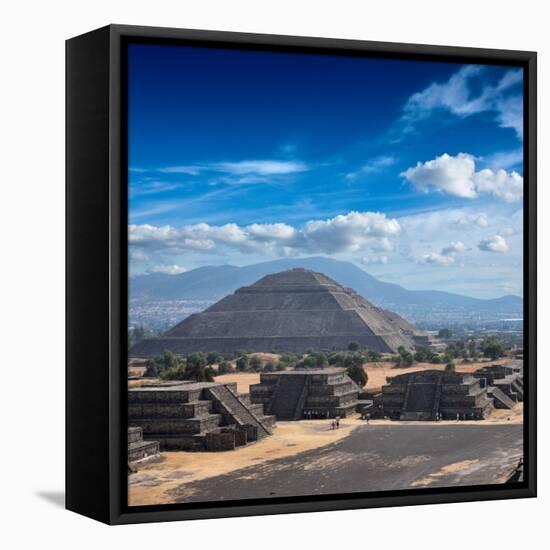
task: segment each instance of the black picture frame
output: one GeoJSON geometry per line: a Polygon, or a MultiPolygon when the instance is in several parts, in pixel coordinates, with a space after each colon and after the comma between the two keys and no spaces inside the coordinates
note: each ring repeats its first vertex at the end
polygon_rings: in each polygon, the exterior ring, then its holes
{"type": "Polygon", "coordinates": [[[66,508],[109,524],[116,524],[395,506],[532,497],[536,496],[536,293],[537,57],[534,52],[407,44],[119,25],[110,25],[66,41],[66,508]],[[524,432],[525,460],[524,481],[512,484],[438,489],[418,489],[368,493],[136,507],[127,507],[126,411],[127,395],[126,377],[127,305],[127,184],[125,96],[126,44],[134,42],[198,44],[202,46],[276,51],[328,53],[336,55],[464,62],[518,66],[524,68],[524,265],[525,413],[524,432]]]}

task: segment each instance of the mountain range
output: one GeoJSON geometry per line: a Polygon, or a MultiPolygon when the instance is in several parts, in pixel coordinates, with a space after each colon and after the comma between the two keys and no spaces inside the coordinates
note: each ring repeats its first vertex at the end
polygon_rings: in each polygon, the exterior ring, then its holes
{"type": "Polygon", "coordinates": [[[297,267],[301,267],[323,273],[344,286],[349,287],[377,306],[397,312],[412,321],[424,323],[429,320],[439,324],[443,320],[451,321],[470,320],[498,320],[504,317],[514,317],[521,318],[523,314],[523,300],[520,296],[508,295],[493,299],[480,299],[437,290],[409,290],[399,285],[381,281],[349,262],[335,260],[323,257],[311,257],[300,259],[283,259],[240,267],[228,265],[202,267],[179,274],[168,274],[154,273],[136,276],[130,279],[130,294],[133,301],[143,302],[184,300],[215,301],[243,286],[250,285],[265,275],[297,267]]]}

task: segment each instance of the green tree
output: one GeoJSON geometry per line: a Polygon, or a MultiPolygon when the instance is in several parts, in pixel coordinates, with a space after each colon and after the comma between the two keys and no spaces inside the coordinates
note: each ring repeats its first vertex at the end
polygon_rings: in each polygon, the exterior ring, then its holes
{"type": "Polygon", "coordinates": [[[249,360],[247,355],[242,355],[236,359],[236,367],[237,371],[242,372],[244,372],[248,370],[249,364],[249,360]]]}
{"type": "Polygon", "coordinates": [[[273,372],[276,370],[276,366],[275,365],[272,361],[268,361],[264,366],[263,368],[263,372],[268,372],[266,373],[273,372]]]}
{"type": "Polygon", "coordinates": [[[170,351],[164,351],[162,354],[148,360],[146,364],[146,369],[145,376],[154,377],[161,375],[165,370],[174,369],[178,367],[180,363],[179,359],[175,354],[170,351]]]}
{"type": "Polygon", "coordinates": [[[184,380],[188,379],[186,369],[184,365],[179,365],[176,367],[167,369],[161,372],[160,375],[161,379],[166,380],[184,380]]]}
{"type": "Polygon", "coordinates": [[[362,387],[366,386],[368,382],[368,376],[362,366],[354,363],[347,367],[347,373],[349,377],[362,387]]]}
{"type": "Polygon", "coordinates": [[[501,342],[498,338],[493,337],[489,337],[482,342],[481,346],[484,356],[494,360],[504,355],[505,349],[501,342]]]}
{"type": "Polygon", "coordinates": [[[218,373],[219,375],[228,374],[232,372],[234,370],[231,364],[227,361],[222,361],[222,362],[218,364],[218,373]]]}
{"type": "Polygon", "coordinates": [[[188,356],[186,362],[185,374],[188,379],[199,381],[212,381],[216,372],[211,367],[207,367],[206,356],[200,352],[195,352],[188,356]]]}
{"type": "Polygon", "coordinates": [[[356,342],[351,342],[350,344],[349,342],[348,349],[351,351],[356,351],[360,349],[360,345],[356,342]]]}
{"type": "Polygon", "coordinates": [[[381,353],[375,350],[369,350],[367,353],[368,361],[371,362],[377,362],[381,360],[381,353]]]}
{"type": "Polygon", "coordinates": [[[455,371],[455,364],[453,360],[449,360],[451,361],[448,361],[445,367],[445,371],[455,371]]]}
{"type": "Polygon", "coordinates": [[[261,370],[262,368],[262,362],[260,358],[256,355],[254,355],[250,360],[249,366],[252,371],[257,372],[261,370]]]}
{"type": "Polygon", "coordinates": [[[442,328],[444,329],[440,329],[438,333],[438,337],[442,339],[448,339],[452,337],[452,332],[451,330],[447,328],[442,328]]]}
{"type": "Polygon", "coordinates": [[[427,347],[421,347],[415,352],[414,356],[414,360],[418,362],[428,362],[432,360],[433,354],[432,350],[427,347]]]}
{"type": "Polygon", "coordinates": [[[217,352],[209,352],[206,357],[206,361],[208,365],[219,364],[223,359],[223,357],[217,352]]]}

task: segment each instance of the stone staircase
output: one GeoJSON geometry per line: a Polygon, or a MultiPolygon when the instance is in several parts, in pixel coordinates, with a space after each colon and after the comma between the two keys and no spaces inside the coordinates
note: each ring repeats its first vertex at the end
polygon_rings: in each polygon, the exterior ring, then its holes
{"type": "Polygon", "coordinates": [[[488,388],[489,396],[493,398],[493,404],[495,408],[506,409],[510,409],[514,407],[515,403],[513,399],[512,399],[497,387],[493,386],[488,388]]]}
{"type": "Polygon", "coordinates": [[[279,377],[274,393],[270,408],[269,413],[275,415],[277,419],[288,420],[295,420],[300,417],[301,413],[300,404],[301,399],[306,386],[307,375],[295,374],[289,376],[283,376],[279,377]]]}
{"type": "Polygon", "coordinates": [[[219,385],[207,389],[206,392],[211,398],[217,408],[230,417],[233,422],[242,427],[251,426],[257,430],[257,439],[270,435],[271,431],[269,428],[253,410],[252,406],[248,406],[242,399],[227,386],[223,385],[219,385]]]}
{"type": "Polygon", "coordinates": [[[137,464],[141,464],[158,459],[160,456],[159,441],[143,441],[143,431],[141,427],[128,427],[128,462],[131,467],[135,467],[137,464]]]}

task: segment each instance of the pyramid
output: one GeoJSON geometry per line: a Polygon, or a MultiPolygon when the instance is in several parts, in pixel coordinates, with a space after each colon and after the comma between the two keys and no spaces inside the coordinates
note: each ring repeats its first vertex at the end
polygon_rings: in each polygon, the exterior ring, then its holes
{"type": "Polygon", "coordinates": [[[360,296],[353,290],[342,286],[324,274],[299,268],[265,276],[250,286],[241,287],[202,312],[193,314],[164,333],[161,337],[143,340],[131,348],[129,357],[150,357],[168,350],[183,356],[198,351],[206,352],[215,351],[226,354],[242,351],[250,352],[303,353],[310,349],[321,351],[346,350],[351,342],[356,342],[363,347],[381,352],[396,352],[399,345],[411,350],[414,346],[415,327],[396,314],[376,307],[360,296]]]}

